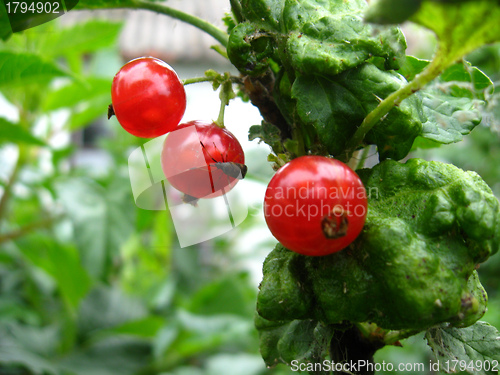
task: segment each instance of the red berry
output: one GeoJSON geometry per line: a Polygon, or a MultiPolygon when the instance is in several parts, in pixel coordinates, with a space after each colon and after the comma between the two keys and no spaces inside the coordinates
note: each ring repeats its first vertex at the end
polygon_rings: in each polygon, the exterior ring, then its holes
{"type": "Polygon", "coordinates": [[[180,125],[168,135],[164,143],[161,158],[162,168],[167,179],[173,187],[191,197],[198,198],[211,198],[219,196],[230,191],[245,174],[246,169],[243,149],[234,135],[227,130],[220,127],[213,123],[198,121],[192,121],[180,125]]]}
{"type": "Polygon", "coordinates": [[[166,63],[161,60],[150,57],[142,57],[131,61],[124,65],[114,77],[112,87],[112,100],[113,110],[121,126],[128,132],[138,137],[149,138],[160,136],[175,129],[184,115],[186,104],[186,94],[182,83],[174,70],[166,63]]]}
{"type": "Polygon", "coordinates": [[[278,170],[271,180],[266,191],[264,206],[265,219],[270,230],[282,245],[295,252],[306,255],[315,256],[320,256],[337,252],[345,248],[356,239],[364,225],[367,212],[367,201],[365,188],[356,173],[343,163],[337,160],[319,156],[303,156],[293,160],[278,170]]]}

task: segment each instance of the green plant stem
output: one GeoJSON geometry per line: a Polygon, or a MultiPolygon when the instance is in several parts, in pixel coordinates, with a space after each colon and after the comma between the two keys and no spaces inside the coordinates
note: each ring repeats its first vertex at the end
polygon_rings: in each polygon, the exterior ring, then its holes
{"type": "Polygon", "coordinates": [[[63,217],[63,214],[58,216],[50,217],[37,221],[33,222],[22,227],[16,230],[14,230],[5,234],[0,235],[0,244],[10,241],[14,240],[30,233],[35,230],[44,228],[48,228],[52,226],[52,225],[63,217]]]}
{"type": "Polygon", "coordinates": [[[214,79],[211,77],[198,77],[194,78],[190,78],[182,80],[183,85],[187,85],[196,83],[207,82],[212,82],[214,79]]]}
{"type": "Polygon", "coordinates": [[[350,159],[354,151],[363,141],[367,133],[387,115],[391,109],[401,104],[401,102],[423,88],[427,84],[437,77],[445,69],[454,62],[447,58],[448,52],[443,48],[439,48],[434,58],[428,66],[409,83],[390,95],[385,99],[372,111],[367,115],[347,145],[346,151],[342,158],[347,161],[350,159]]]}
{"type": "Polygon", "coordinates": [[[422,331],[414,330],[401,330],[397,331],[390,331],[384,336],[384,340],[385,344],[389,345],[393,345],[399,341],[415,335],[421,332],[422,331]]]}
{"type": "Polygon", "coordinates": [[[227,33],[208,22],[195,16],[170,7],[168,7],[159,3],[139,0],[135,0],[130,3],[130,5],[118,6],[119,7],[138,9],[147,9],[162,14],[164,14],[189,24],[201,30],[210,35],[225,47],[227,46],[229,36],[227,33]]]}
{"type": "Polygon", "coordinates": [[[221,101],[220,108],[218,117],[216,121],[215,120],[215,124],[221,128],[225,128],[224,121],[224,117],[226,104],[222,99],[221,101]]]}
{"type": "Polygon", "coordinates": [[[400,340],[404,339],[419,333],[422,331],[414,330],[385,330],[380,328],[376,325],[372,323],[357,323],[355,325],[364,337],[370,340],[375,340],[379,341],[384,345],[392,345],[396,343],[400,340]]]}
{"type": "Polygon", "coordinates": [[[369,155],[371,148],[372,147],[368,146],[364,148],[360,154],[360,158],[355,168],[355,170],[360,169],[364,167],[364,164],[369,155]]]}

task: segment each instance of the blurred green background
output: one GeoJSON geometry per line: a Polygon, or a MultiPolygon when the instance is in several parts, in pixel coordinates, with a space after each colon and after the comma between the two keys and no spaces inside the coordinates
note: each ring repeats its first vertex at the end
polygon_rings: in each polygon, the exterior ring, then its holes
{"type": "MultiPolygon", "coordinates": [[[[64,27],[54,21],[14,35],[0,46],[0,374],[148,375],[152,374],[223,375],[291,374],[284,365],[267,370],[258,352],[258,336],[252,324],[261,262],[275,244],[263,222],[260,203],[272,170],[266,161],[267,147],[245,146],[249,168],[248,180],[256,194],[241,197],[248,200],[249,215],[242,225],[223,236],[181,250],[168,211],[146,211],[135,206],[130,186],[127,163],[130,152],[146,142],[127,134],[114,119],[105,120],[113,75],[126,60],[117,46],[123,23],[89,18],[84,22],[64,27]]],[[[496,97],[492,91],[482,124],[459,144],[412,152],[412,156],[452,163],[462,168],[477,171],[499,196],[500,192],[500,115],[496,97]]],[[[387,347],[377,353],[376,360],[397,363],[428,363],[432,355],[421,335],[403,341],[403,347],[387,347]]],[[[483,319],[500,328],[500,295],[496,292],[500,276],[500,258],[498,254],[478,270],[489,295],[491,306],[483,319]]],[[[496,82],[500,81],[500,46],[495,45],[476,52],[468,58],[496,82]]],[[[217,102],[217,94],[207,100],[207,91],[188,91],[188,106],[196,107],[195,98],[217,102]]],[[[433,45],[431,41],[413,47],[412,52],[421,57],[430,57],[433,45]]],[[[184,74],[200,75],[210,67],[185,65],[184,74]]],[[[245,117],[242,107],[255,115],[255,108],[240,102],[232,118],[245,117]]],[[[228,128],[244,139],[247,127],[232,128],[228,128]]],[[[216,117],[218,108],[216,104],[212,117],[216,117]]],[[[212,68],[228,69],[224,64],[212,68]]]]}

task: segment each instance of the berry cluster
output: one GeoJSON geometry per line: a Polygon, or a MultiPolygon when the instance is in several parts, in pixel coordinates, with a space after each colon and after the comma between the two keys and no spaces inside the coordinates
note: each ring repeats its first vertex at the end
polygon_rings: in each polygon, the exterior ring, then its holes
{"type": "Polygon", "coordinates": [[[129,133],[138,137],[147,138],[157,137],[169,133],[164,143],[161,158],[162,168],[167,179],[173,187],[185,194],[185,201],[192,203],[201,198],[211,198],[219,196],[231,190],[236,184],[238,180],[244,178],[246,171],[243,149],[235,136],[226,129],[212,122],[195,121],[179,124],[186,110],[186,95],[183,84],[174,70],[166,63],[156,58],[142,57],[131,61],[124,65],[115,76],[112,85],[112,100],[111,113],[115,114],[122,127],[129,133]]]}
{"type": "MultiPolygon", "coordinates": [[[[172,186],[183,193],[185,202],[193,204],[200,198],[212,198],[223,195],[232,189],[240,179],[244,178],[247,170],[243,149],[234,135],[214,122],[195,121],[179,124],[186,110],[186,95],[183,84],[174,70],[163,61],[150,57],[143,57],[131,61],[122,67],[113,80],[111,113],[115,115],[124,129],[135,136],[146,138],[155,137],[170,133],[166,138],[161,155],[161,165],[166,178],[172,186]]],[[[280,168],[268,185],[264,203],[264,212],[267,224],[274,236],[287,248],[301,254],[313,256],[327,255],[344,249],[359,235],[363,227],[367,212],[366,192],[360,179],[348,166],[337,160],[321,156],[309,156],[298,157],[280,168]]]]}

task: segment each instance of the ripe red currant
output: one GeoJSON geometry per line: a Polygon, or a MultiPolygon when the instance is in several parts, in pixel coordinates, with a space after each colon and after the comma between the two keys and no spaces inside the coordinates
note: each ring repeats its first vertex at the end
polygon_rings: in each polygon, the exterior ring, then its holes
{"type": "Polygon", "coordinates": [[[330,254],[342,250],[355,240],[360,233],[364,225],[367,212],[367,201],[365,188],[356,173],[343,163],[337,160],[319,156],[303,156],[293,160],[278,170],[271,180],[266,191],[264,206],[265,219],[270,230],[282,245],[291,250],[304,255],[319,256],[330,254]]]}
{"type": "Polygon", "coordinates": [[[166,63],[156,58],[150,57],[142,57],[131,61],[124,65],[114,77],[112,85],[112,109],[122,127],[128,132],[138,137],[151,138],[165,134],[175,129],[184,115],[186,104],[186,94],[182,83],[174,70],[166,63]]]}
{"type": "Polygon", "coordinates": [[[198,121],[192,121],[180,125],[168,135],[164,143],[161,158],[162,168],[167,179],[172,186],[190,197],[197,198],[211,198],[219,196],[231,190],[239,180],[245,176],[246,169],[243,149],[234,135],[227,130],[220,127],[213,123],[198,121]]]}

